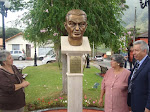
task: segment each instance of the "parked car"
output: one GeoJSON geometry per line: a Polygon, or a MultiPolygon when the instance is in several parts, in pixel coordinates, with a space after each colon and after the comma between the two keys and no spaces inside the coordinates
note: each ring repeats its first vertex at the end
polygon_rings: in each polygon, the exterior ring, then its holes
{"type": "Polygon", "coordinates": [[[51,55],[54,54],[54,50],[52,49],[45,54],[39,55],[38,58],[39,60],[43,60],[45,56],[46,57],[47,55],[51,55]]]}
{"type": "Polygon", "coordinates": [[[56,54],[52,54],[54,55],[47,55],[43,58],[42,63],[45,64],[53,62],[57,61],[56,60],[56,54]]]}
{"type": "Polygon", "coordinates": [[[103,56],[99,55],[96,55],[94,58],[94,60],[99,61],[103,61],[103,56]]]}
{"type": "Polygon", "coordinates": [[[43,58],[47,55],[39,55],[38,58],[39,60],[43,60],[43,58]]]}
{"type": "Polygon", "coordinates": [[[26,56],[24,52],[20,50],[12,50],[11,52],[10,50],[11,56],[12,54],[13,59],[24,60],[26,59],[26,56]]]}

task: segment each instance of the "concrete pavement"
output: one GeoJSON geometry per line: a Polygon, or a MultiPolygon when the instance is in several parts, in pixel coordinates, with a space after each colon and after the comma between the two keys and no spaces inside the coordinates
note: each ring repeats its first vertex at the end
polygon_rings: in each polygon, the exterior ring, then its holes
{"type": "MultiPolygon", "coordinates": [[[[107,69],[111,68],[110,61],[111,63],[111,60],[105,59],[102,61],[90,61],[90,65],[94,66],[99,69],[100,69],[99,65],[103,66],[109,68],[107,69]]],[[[19,68],[24,68],[28,66],[34,66],[34,60],[24,60],[22,61],[14,60],[14,63],[13,64],[17,66],[19,68]]],[[[37,60],[37,61],[37,66],[44,64],[41,62],[43,61],[37,60]]],[[[129,69],[129,63],[127,63],[127,69],[129,69]]]]}
{"type": "MultiPolygon", "coordinates": [[[[99,69],[100,69],[99,65],[103,66],[109,68],[107,69],[111,68],[110,61],[111,63],[111,60],[105,59],[102,61],[90,61],[90,65],[92,65],[99,69]]],[[[131,68],[129,67],[129,63],[127,63],[127,69],[131,68]]]]}
{"type": "Polygon", "coordinates": [[[104,59],[103,61],[91,61],[90,63],[91,65],[96,67],[96,68],[100,69],[99,65],[109,68],[111,67],[110,64],[110,62],[111,60],[104,59]]]}
{"type": "MultiPolygon", "coordinates": [[[[14,60],[13,63],[16,67],[20,68],[24,68],[28,66],[34,66],[34,60],[26,60],[20,61],[18,60],[14,60]]],[[[44,64],[41,62],[43,61],[37,60],[37,61],[37,66],[44,64]]]]}

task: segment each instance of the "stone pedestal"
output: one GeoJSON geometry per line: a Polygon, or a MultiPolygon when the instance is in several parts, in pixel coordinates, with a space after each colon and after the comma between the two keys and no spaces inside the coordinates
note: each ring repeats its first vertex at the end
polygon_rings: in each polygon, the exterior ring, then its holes
{"type": "Polygon", "coordinates": [[[83,106],[82,102],[83,98],[83,66],[83,56],[84,54],[88,54],[92,51],[91,50],[88,39],[87,37],[83,37],[83,42],[81,46],[71,46],[68,41],[68,37],[66,36],[62,36],[61,39],[61,53],[67,55],[67,80],[68,98],[68,103],[67,112],[82,112],[83,106]]]}
{"type": "Polygon", "coordinates": [[[68,86],[68,106],[67,110],[69,110],[66,112],[82,112],[83,107],[82,104],[83,106],[82,102],[83,96],[83,92],[82,88],[83,88],[82,86],[83,74],[77,74],[79,75],[73,74],[67,74],[68,86]]]}

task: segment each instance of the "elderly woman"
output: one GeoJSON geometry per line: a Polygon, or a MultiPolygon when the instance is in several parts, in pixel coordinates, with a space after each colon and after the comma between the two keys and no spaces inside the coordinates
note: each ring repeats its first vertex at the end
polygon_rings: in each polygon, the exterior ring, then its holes
{"type": "Polygon", "coordinates": [[[112,57],[111,62],[111,68],[106,73],[102,82],[101,87],[101,93],[99,102],[100,106],[103,106],[103,98],[105,93],[105,103],[104,108],[105,112],[129,112],[128,106],[127,104],[128,82],[128,78],[130,74],[130,71],[124,68],[123,69],[124,63],[124,57],[122,55],[118,54],[114,54],[112,57]]]}
{"type": "Polygon", "coordinates": [[[22,76],[16,67],[16,66],[13,65],[13,60],[11,55],[10,52],[9,52],[5,50],[0,50],[0,82],[0,110],[3,112],[22,112],[24,111],[25,101],[25,94],[23,88],[27,87],[30,84],[28,83],[30,82],[23,80],[22,76]]]}

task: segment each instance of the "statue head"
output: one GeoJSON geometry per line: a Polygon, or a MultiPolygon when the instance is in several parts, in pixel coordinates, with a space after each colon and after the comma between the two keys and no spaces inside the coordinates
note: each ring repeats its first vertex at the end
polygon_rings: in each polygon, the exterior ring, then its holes
{"type": "Polygon", "coordinates": [[[70,45],[74,46],[78,46],[82,45],[83,37],[83,35],[86,29],[87,25],[87,16],[85,12],[81,10],[77,9],[72,9],[74,10],[69,11],[66,16],[65,20],[66,20],[64,24],[66,31],[67,29],[68,35],[68,40],[70,45]]]}

